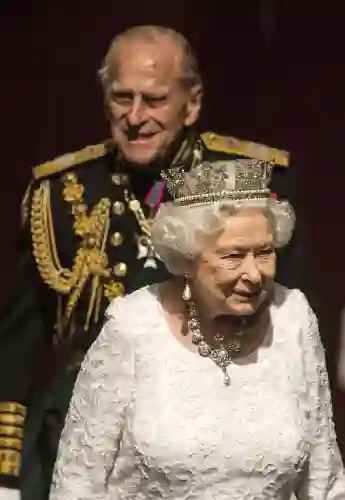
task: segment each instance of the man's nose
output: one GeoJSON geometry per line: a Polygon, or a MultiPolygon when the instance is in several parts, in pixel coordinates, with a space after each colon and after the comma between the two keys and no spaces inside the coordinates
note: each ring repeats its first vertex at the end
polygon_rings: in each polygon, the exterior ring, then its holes
{"type": "Polygon", "coordinates": [[[132,105],[128,113],[127,118],[129,124],[134,127],[137,126],[141,125],[145,120],[145,107],[140,96],[136,96],[133,101],[132,105]]]}

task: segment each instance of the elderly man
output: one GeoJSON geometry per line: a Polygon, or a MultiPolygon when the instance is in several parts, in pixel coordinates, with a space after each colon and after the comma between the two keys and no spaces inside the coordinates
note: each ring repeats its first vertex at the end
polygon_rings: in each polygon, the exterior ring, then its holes
{"type": "MultiPolygon", "coordinates": [[[[16,498],[21,487],[23,500],[44,500],[48,495],[56,450],[75,379],[84,354],[99,332],[105,310],[110,300],[153,282],[166,279],[167,273],[152,246],[150,236],[150,222],[162,200],[168,198],[164,181],[166,169],[188,168],[196,162],[226,158],[256,158],[269,161],[274,158],[277,166],[273,171],[272,188],[282,198],[286,197],[295,205],[295,196],[287,152],[210,133],[199,135],[195,128],[201,106],[203,89],[196,59],[187,41],[178,33],[163,27],[143,26],[130,29],[116,37],[109,49],[100,72],[112,140],[61,157],[34,168],[32,181],[23,201],[23,227],[18,259],[17,279],[7,304],[2,311],[0,326],[0,498],[16,498]],[[25,433],[21,483],[19,477],[24,429],[25,433]],[[52,371],[52,352],[59,361],[52,371]]],[[[306,289],[304,250],[300,229],[296,233],[281,259],[277,279],[288,286],[306,289]]]]}

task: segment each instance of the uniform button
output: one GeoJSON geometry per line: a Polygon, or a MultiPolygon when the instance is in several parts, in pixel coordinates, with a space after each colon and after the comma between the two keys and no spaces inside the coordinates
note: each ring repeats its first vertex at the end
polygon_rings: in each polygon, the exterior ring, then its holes
{"type": "Polygon", "coordinates": [[[72,210],[76,213],[74,214],[80,215],[84,214],[87,210],[87,206],[84,204],[79,204],[72,207],[72,210]]]}
{"type": "Polygon", "coordinates": [[[124,184],[128,182],[128,176],[124,174],[122,174],[116,173],[111,176],[112,181],[114,184],[120,186],[118,185],[124,184]]]}
{"type": "Polygon", "coordinates": [[[121,262],[117,264],[116,264],[113,269],[114,274],[119,277],[125,276],[127,272],[127,266],[125,263],[121,262]]]}
{"type": "Polygon", "coordinates": [[[73,173],[69,173],[64,176],[64,179],[69,182],[73,182],[77,179],[75,174],[73,173]]]}
{"type": "Polygon", "coordinates": [[[116,247],[121,245],[123,242],[123,237],[121,233],[117,232],[115,232],[111,237],[111,242],[112,246],[116,247]]]}
{"type": "Polygon", "coordinates": [[[96,246],[96,240],[95,238],[91,236],[87,236],[86,238],[86,242],[87,246],[92,248],[96,246]]]}
{"type": "Polygon", "coordinates": [[[124,212],[124,203],[119,201],[117,201],[113,203],[112,209],[114,214],[117,215],[122,215],[124,212]]]}
{"type": "Polygon", "coordinates": [[[125,292],[125,288],[122,282],[112,282],[104,285],[104,294],[108,299],[110,301],[120,296],[123,296],[125,292]]]}
{"type": "Polygon", "coordinates": [[[112,181],[115,185],[121,185],[121,174],[113,174],[111,177],[112,181]]]}

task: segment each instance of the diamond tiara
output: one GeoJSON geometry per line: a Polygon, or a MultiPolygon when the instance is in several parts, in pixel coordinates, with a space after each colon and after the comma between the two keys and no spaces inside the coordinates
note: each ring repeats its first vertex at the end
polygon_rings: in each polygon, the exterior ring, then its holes
{"type": "Polygon", "coordinates": [[[249,159],[227,161],[205,162],[200,163],[186,172],[182,166],[170,170],[161,174],[173,199],[174,204],[187,206],[204,204],[208,204],[227,199],[237,201],[249,199],[265,199],[271,197],[271,192],[268,186],[271,179],[273,164],[269,162],[249,159]]]}

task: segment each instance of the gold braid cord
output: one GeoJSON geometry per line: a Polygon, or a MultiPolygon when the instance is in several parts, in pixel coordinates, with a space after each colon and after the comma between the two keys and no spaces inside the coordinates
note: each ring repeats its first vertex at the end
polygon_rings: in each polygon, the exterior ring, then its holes
{"type": "Polygon", "coordinates": [[[108,234],[110,222],[110,199],[102,198],[93,208],[91,214],[87,216],[87,208],[83,200],[84,186],[78,183],[75,173],[68,173],[63,178],[64,188],[63,192],[64,200],[70,204],[74,220],[74,231],[81,241],[75,257],[72,269],[63,268],[60,262],[56,243],[50,197],[50,180],[43,180],[33,194],[31,209],[31,229],[34,255],[40,275],[46,284],[60,295],[68,296],[65,310],[58,311],[57,326],[60,334],[67,325],[77,304],[87,282],[92,276],[92,290],[86,319],[85,328],[87,330],[93,311],[95,322],[98,318],[101,289],[100,277],[109,275],[107,256],[105,252],[105,245],[108,234]]]}
{"type": "Polygon", "coordinates": [[[26,408],[18,403],[10,402],[0,402],[0,475],[19,476],[21,460],[22,441],[23,437],[23,431],[27,410],[26,408]]]}

